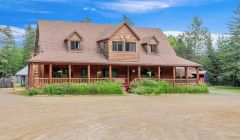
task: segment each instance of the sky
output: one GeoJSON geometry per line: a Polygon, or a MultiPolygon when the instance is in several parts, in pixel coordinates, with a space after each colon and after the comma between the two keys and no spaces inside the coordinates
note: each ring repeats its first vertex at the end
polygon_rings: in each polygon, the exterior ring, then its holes
{"type": "Polygon", "coordinates": [[[50,20],[71,21],[78,22],[87,17],[91,18],[94,23],[114,24],[118,24],[123,14],[124,14],[131,18],[135,25],[136,26],[160,28],[167,34],[171,34],[176,35],[184,31],[187,31],[193,17],[198,16],[203,20],[205,28],[206,26],[212,34],[213,38],[216,40],[217,36],[221,34],[226,34],[228,31],[227,24],[233,16],[233,12],[236,8],[237,4],[240,0],[0,0],[0,26],[11,26],[12,29],[17,42],[21,42],[24,31],[24,27],[28,24],[32,24],[36,26],[38,20],[50,20]]]}

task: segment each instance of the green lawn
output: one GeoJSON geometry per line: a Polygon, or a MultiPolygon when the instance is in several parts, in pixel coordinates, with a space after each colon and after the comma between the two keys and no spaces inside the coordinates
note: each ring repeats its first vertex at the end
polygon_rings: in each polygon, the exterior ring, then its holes
{"type": "Polygon", "coordinates": [[[240,93],[240,87],[224,86],[210,86],[209,89],[212,90],[223,90],[232,92],[236,93],[240,93]]]}

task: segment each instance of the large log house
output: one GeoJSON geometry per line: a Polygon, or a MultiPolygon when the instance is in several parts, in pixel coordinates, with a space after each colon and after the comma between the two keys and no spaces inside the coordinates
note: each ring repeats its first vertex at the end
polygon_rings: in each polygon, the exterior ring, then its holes
{"type": "Polygon", "coordinates": [[[86,83],[100,81],[118,81],[126,84],[136,80],[153,79],[158,80],[162,79],[174,84],[199,84],[199,68],[201,65],[182,58],[176,55],[173,49],[168,42],[166,37],[160,29],[156,28],[132,27],[125,23],[117,25],[84,23],[76,22],[44,21],[39,21],[37,26],[36,49],[36,55],[32,56],[28,62],[29,68],[29,86],[38,86],[50,83],[63,83],[67,82],[82,83],[86,83]],[[185,71],[185,76],[180,78],[176,76],[176,67],[184,67],[185,71]],[[188,78],[188,71],[189,67],[195,67],[197,73],[195,78],[188,78]]]}

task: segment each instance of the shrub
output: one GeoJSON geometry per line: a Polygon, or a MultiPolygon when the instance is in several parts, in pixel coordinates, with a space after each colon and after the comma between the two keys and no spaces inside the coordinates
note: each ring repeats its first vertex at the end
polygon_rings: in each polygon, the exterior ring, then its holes
{"type": "Polygon", "coordinates": [[[187,85],[183,86],[173,86],[169,84],[165,81],[159,81],[147,80],[145,81],[135,82],[131,84],[131,87],[130,92],[136,94],[141,94],[141,95],[145,94],[147,95],[152,94],[156,95],[158,94],[175,93],[209,93],[208,88],[206,84],[201,84],[194,86],[187,85]]]}
{"type": "Polygon", "coordinates": [[[38,95],[42,93],[42,90],[40,89],[35,88],[27,90],[27,95],[29,96],[38,95]]]}
{"type": "MultiPolygon", "coordinates": [[[[42,90],[42,92],[36,92],[40,89],[32,89],[35,91],[32,91],[31,95],[37,95],[41,94],[52,95],[86,95],[105,94],[123,94],[124,92],[123,87],[122,89],[121,83],[103,82],[97,82],[95,83],[82,83],[78,84],[74,83],[54,84],[50,84],[46,85],[45,86],[42,90]]],[[[29,93],[28,95],[30,95],[29,93]]]]}

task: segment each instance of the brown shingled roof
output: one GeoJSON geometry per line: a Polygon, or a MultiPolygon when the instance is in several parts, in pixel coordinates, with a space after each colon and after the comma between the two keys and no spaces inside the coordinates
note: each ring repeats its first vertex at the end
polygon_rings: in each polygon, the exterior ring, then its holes
{"type": "Polygon", "coordinates": [[[137,65],[151,65],[174,66],[202,66],[198,64],[182,58],[178,57],[168,42],[166,37],[160,29],[156,28],[131,27],[134,32],[138,35],[141,43],[142,39],[151,36],[155,36],[159,43],[159,50],[158,54],[154,55],[150,55],[145,52],[143,46],[139,50],[139,61],[108,61],[103,54],[98,52],[98,46],[97,41],[102,39],[107,36],[111,36],[111,35],[120,25],[98,24],[87,23],[73,22],[49,21],[42,20],[38,22],[39,36],[38,44],[40,48],[41,53],[34,57],[28,62],[32,62],[63,63],[72,63],[97,64],[95,63],[102,64],[137,65]],[[74,31],[78,32],[84,40],[83,42],[84,50],[77,52],[67,51],[67,49],[64,45],[64,40],[74,31]]]}

